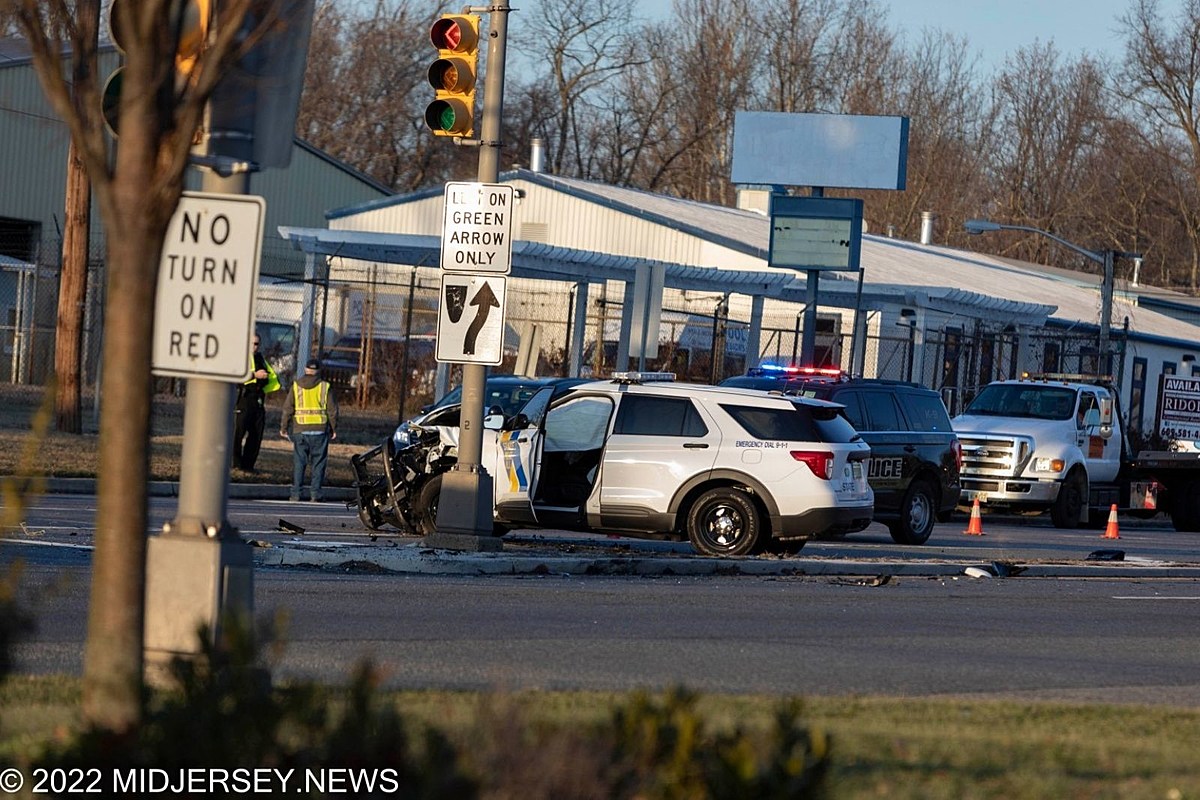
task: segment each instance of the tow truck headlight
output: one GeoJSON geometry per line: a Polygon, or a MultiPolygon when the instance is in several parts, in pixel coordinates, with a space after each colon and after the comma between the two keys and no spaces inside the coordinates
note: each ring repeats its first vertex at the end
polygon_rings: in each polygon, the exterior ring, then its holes
{"type": "Polygon", "coordinates": [[[1034,470],[1038,472],[1043,472],[1060,473],[1064,469],[1065,463],[1063,459],[1047,458],[1037,458],[1034,462],[1034,470]]]}

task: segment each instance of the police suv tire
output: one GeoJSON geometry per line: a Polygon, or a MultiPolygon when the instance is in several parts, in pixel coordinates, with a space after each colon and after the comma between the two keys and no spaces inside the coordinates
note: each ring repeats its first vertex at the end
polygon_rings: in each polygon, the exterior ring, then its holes
{"type": "Polygon", "coordinates": [[[421,486],[413,504],[413,513],[418,535],[427,536],[436,532],[436,526],[437,512],[442,482],[442,473],[432,477],[421,486]]]}
{"type": "Polygon", "coordinates": [[[1055,527],[1063,529],[1073,529],[1079,527],[1080,519],[1086,499],[1087,487],[1086,479],[1081,471],[1077,469],[1069,473],[1050,509],[1052,522],[1055,527]]]}
{"type": "Polygon", "coordinates": [[[933,529],[936,519],[937,502],[934,489],[924,480],[913,480],[903,496],[899,510],[899,518],[888,523],[892,539],[898,544],[907,545],[921,545],[926,543],[933,529]]]}
{"type": "Polygon", "coordinates": [[[765,544],[762,515],[751,497],[743,491],[728,487],[720,487],[708,491],[699,496],[689,508],[686,520],[688,538],[696,550],[703,555],[721,557],[750,555],[759,552],[765,544]]]}

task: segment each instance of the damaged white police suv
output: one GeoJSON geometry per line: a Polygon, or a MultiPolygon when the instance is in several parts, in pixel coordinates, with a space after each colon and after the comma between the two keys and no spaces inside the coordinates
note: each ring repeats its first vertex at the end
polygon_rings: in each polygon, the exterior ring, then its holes
{"type": "MultiPolygon", "coordinates": [[[[552,387],[541,389],[515,417],[489,416],[484,422],[483,464],[493,476],[495,519],[500,529],[530,527],[605,531],[646,538],[687,539],[699,553],[712,556],[742,556],[766,551],[797,552],[809,538],[832,538],[865,528],[872,520],[873,495],[867,479],[871,449],[839,412],[842,406],[825,401],[703,385],[674,383],[671,373],[619,373],[612,380],[585,383],[552,400],[552,387]]],[[[437,491],[431,491],[422,512],[430,523],[436,518],[437,491]]]]}

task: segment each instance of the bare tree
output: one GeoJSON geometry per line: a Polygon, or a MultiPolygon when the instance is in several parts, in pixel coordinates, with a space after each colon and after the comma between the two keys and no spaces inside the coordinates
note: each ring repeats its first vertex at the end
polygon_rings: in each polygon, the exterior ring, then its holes
{"type": "Polygon", "coordinates": [[[830,72],[832,96],[840,101],[836,110],[848,114],[877,114],[890,105],[900,73],[896,50],[897,36],[888,26],[886,8],[875,0],[866,0],[862,2],[846,2],[842,8],[832,40],[834,46],[830,56],[839,67],[830,72]]]}
{"type": "Polygon", "coordinates": [[[833,56],[837,49],[837,20],[840,15],[839,0],[766,0],[756,18],[756,27],[764,41],[762,93],[759,99],[765,110],[792,113],[804,113],[831,110],[840,106],[840,99],[834,96],[834,79],[831,73],[841,67],[833,56]]]}
{"type": "Polygon", "coordinates": [[[409,191],[469,173],[478,155],[467,148],[456,148],[433,136],[424,125],[424,109],[434,96],[426,75],[435,54],[427,34],[438,10],[412,0],[378,0],[370,5],[323,0],[316,10],[297,129],[306,140],[397,191],[409,191]]]}
{"type": "Polygon", "coordinates": [[[645,82],[646,88],[656,92],[659,85],[679,84],[680,90],[671,94],[668,112],[644,121],[652,143],[644,186],[709,203],[732,204],[734,197],[730,176],[735,111],[747,108],[749,98],[753,97],[759,76],[756,67],[760,54],[758,35],[749,25],[730,24],[730,20],[750,20],[756,12],[751,0],[676,0],[674,32],[670,51],[680,57],[659,63],[655,78],[664,84],[645,82]]]}
{"type": "Polygon", "coordinates": [[[56,112],[65,122],[90,178],[107,233],[107,278],[96,523],[96,540],[84,667],[83,715],[92,724],[119,732],[138,724],[141,715],[144,597],[147,512],[146,496],[151,402],[151,347],[155,285],[164,235],[183,189],[183,176],[205,104],[223,70],[241,48],[254,45],[255,35],[239,44],[234,40],[246,13],[252,7],[263,21],[259,32],[283,23],[266,0],[231,0],[222,4],[222,26],[198,55],[189,77],[177,77],[175,61],[182,26],[181,4],[165,0],[118,4],[114,25],[125,50],[125,73],[119,113],[120,142],[110,165],[101,114],[101,91],[88,27],[75,3],[64,0],[0,0],[0,10],[13,13],[29,44],[40,81],[56,112]],[[63,73],[63,53],[68,53],[73,68],[63,73]],[[85,60],[87,69],[73,66],[85,60]],[[72,88],[67,75],[78,81],[72,88]]]}
{"type": "MultiPolygon", "coordinates": [[[[630,34],[633,21],[634,0],[596,0],[583,4],[566,0],[539,0],[529,18],[513,28],[512,41],[515,49],[533,64],[544,64],[553,95],[547,90],[538,92],[537,100],[525,106],[537,115],[532,128],[553,139],[549,154],[554,172],[562,175],[567,168],[575,175],[588,175],[592,151],[587,140],[595,117],[595,105],[601,92],[620,75],[649,61],[649,55],[630,34]]],[[[539,77],[532,82],[536,85],[545,82],[539,77]]]]}
{"type": "MultiPolygon", "coordinates": [[[[1183,0],[1176,23],[1172,29],[1161,19],[1158,0],[1135,0],[1132,9],[1121,18],[1126,40],[1126,52],[1120,82],[1123,95],[1152,121],[1151,125],[1183,145],[1184,163],[1196,187],[1200,189],[1200,98],[1197,93],[1200,88],[1200,0],[1183,0]]],[[[1176,207],[1176,213],[1187,221],[1185,226],[1192,245],[1190,274],[1188,284],[1194,293],[1200,286],[1200,230],[1195,223],[1197,216],[1193,206],[1176,207]]],[[[1194,204],[1194,192],[1179,194],[1179,200],[1194,204]]]]}
{"type": "MultiPolygon", "coordinates": [[[[910,124],[906,191],[864,192],[866,218],[875,232],[892,229],[897,237],[916,238],[922,211],[933,211],[948,221],[976,215],[983,203],[990,125],[986,96],[975,77],[974,59],[970,56],[965,39],[934,31],[924,31],[916,44],[898,56],[902,60],[898,78],[878,112],[909,117],[910,124]]],[[[956,228],[943,226],[947,240],[963,242],[956,228]]]]}
{"type": "MultiPolygon", "coordinates": [[[[1037,43],[1017,51],[1005,64],[995,83],[996,127],[992,181],[995,203],[988,211],[1006,222],[1031,226],[1087,242],[1092,236],[1079,225],[1092,201],[1082,168],[1099,140],[1103,124],[1110,115],[1105,77],[1098,63],[1085,56],[1073,62],[1061,63],[1054,43],[1037,43]]],[[[1008,252],[1016,257],[1042,262],[1065,255],[1061,249],[1052,247],[1044,237],[1028,235],[1011,237],[1008,252]]]]}

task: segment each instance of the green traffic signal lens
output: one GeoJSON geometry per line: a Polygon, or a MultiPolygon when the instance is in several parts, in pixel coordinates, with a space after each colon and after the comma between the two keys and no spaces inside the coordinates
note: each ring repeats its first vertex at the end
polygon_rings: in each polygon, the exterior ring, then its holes
{"type": "Polygon", "coordinates": [[[471,111],[460,101],[453,99],[438,99],[429,104],[425,112],[425,120],[427,127],[439,135],[447,135],[460,136],[469,135],[472,128],[472,118],[471,111]]]}

